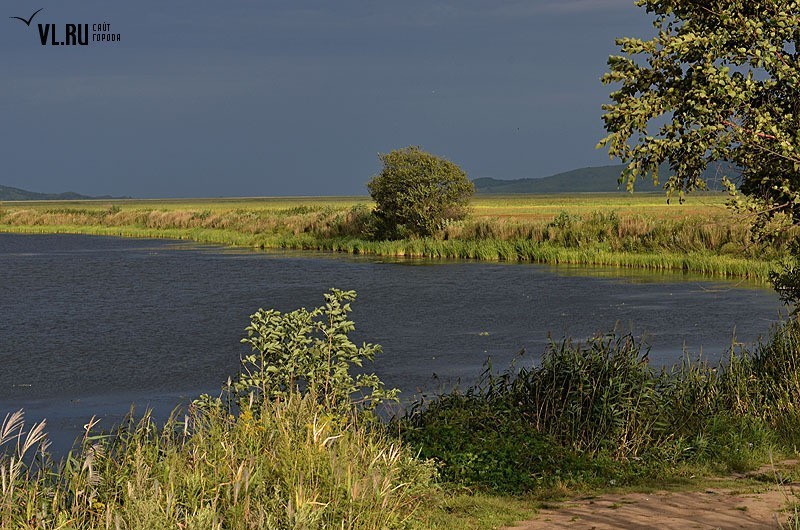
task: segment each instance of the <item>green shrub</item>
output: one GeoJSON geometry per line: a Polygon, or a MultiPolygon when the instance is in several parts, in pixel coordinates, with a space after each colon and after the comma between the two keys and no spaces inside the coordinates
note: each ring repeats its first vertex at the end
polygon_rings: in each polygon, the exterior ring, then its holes
{"type": "Polygon", "coordinates": [[[378,222],[381,236],[392,238],[400,238],[408,236],[428,236],[444,227],[448,221],[463,219],[467,214],[468,201],[474,192],[474,186],[460,167],[449,161],[412,146],[379,155],[383,165],[382,172],[368,183],[369,192],[376,203],[374,214],[378,222]]]}
{"type": "MultiPolygon", "coordinates": [[[[266,401],[286,399],[293,394],[312,395],[327,412],[346,415],[354,405],[369,411],[385,400],[396,400],[398,389],[387,390],[376,374],[359,374],[354,376],[349,372],[352,367],[362,367],[365,360],[372,361],[381,350],[380,346],[366,343],[359,347],[350,341],[348,334],[355,329],[354,323],[347,318],[351,310],[350,302],[356,299],[356,292],[332,289],[324,296],[326,304],[310,311],[304,308],[285,313],[272,309],[260,309],[252,315],[250,325],[245,329],[247,336],[241,341],[249,345],[253,352],[242,357],[240,373],[227,390],[225,397],[238,407],[254,408],[266,401]]],[[[202,395],[198,403],[220,408],[223,401],[202,395]]]]}
{"type": "Polygon", "coordinates": [[[469,391],[463,394],[457,392],[441,396],[422,411],[417,410],[397,422],[406,442],[419,450],[421,458],[437,461],[442,479],[458,485],[487,488],[494,491],[507,492],[527,491],[565,481],[584,481],[598,475],[598,463],[563,446],[545,434],[538,431],[513,410],[499,410],[496,404],[481,395],[469,391]]]}

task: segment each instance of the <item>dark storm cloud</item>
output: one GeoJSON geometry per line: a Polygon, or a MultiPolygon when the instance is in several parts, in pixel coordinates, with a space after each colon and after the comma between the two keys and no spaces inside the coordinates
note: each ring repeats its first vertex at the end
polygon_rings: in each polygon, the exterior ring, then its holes
{"type": "MultiPolygon", "coordinates": [[[[458,162],[473,176],[512,178],[544,175],[581,166],[609,163],[606,155],[593,149],[602,132],[600,107],[609,90],[598,83],[616,36],[647,34],[650,23],[629,0],[493,1],[466,0],[393,2],[343,1],[212,2],[208,0],[136,3],[87,1],[74,5],[45,0],[38,21],[110,22],[123,38],[116,46],[63,49],[40,46],[36,30],[10,19],[0,34],[0,83],[4,166],[0,184],[39,190],[146,196],[189,196],[365,193],[364,183],[378,168],[377,153],[414,143],[458,162]]],[[[18,0],[4,4],[8,16],[30,16],[32,4],[18,0]]]]}

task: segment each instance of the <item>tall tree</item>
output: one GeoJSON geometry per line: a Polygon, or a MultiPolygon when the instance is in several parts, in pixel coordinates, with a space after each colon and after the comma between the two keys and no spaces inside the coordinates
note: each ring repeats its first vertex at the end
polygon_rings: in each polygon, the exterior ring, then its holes
{"type": "Polygon", "coordinates": [[[611,156],[619,158],[628,165],[622,177],[632,189],[636,179],[651,172],[657,180],[659,163],[668,162],[672,174],[664,186],[670,194],[705,188],[701,173],[711,161],[728,161],[743,170],[738,190],[729,182],[733,207],[753,213],[754,234],[765,238],[800,224],[800,2],[788,0],[639,0],[635,3],[653,16],[657,35],[650,39],[621,38],[616,41],[623,54],[609,57],[609,71],[601,80],[607,84],[620,84],[611,94],[612,103],[604,105],[604,122],[608,134],[598,145],[607,147],[611,156]]]}
{"type": "Polygon", "coordinates": [[[761,204],[765,213],[785,213],[800,221],[800,3],[786,0],[761,1],[747,0],[638,0],[637,5],[654,14],[658,35],[651,39],[621,38],[616,41],[625,55],[609,57],[610,71],[601,78],[605,84],[620,83],[621,87],[611,94],[612,104],[604,105],[604,120],[608,135],[599,143],[629,165],[624,177],[630,182],[651,171],[657,173],[659,164],[668,161],[675,176],[667,182],[667,190],[688,191],[703,187],[700,175],[710,161],[725,160],[739,165],[744,172],[740,190],[761,204]]]}

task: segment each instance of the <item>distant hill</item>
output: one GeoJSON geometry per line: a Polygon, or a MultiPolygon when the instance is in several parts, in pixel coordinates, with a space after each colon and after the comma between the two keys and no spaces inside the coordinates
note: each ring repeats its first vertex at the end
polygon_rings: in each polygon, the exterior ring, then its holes
{"type": "Polygon", "coordinates": [[[130,198],[128,197],[96,196],[87,196],[72,192],[68,192],[56,194],[52,194],[33,192],[17,188],[4,186],[0,185],[0,201],[20,201],[57,200],[77,200],[100,199],[111,199],[130,198]]]}
{"type": "MultiPolygon", "coordinates": [[[[589,167],[578,169],[540,178],[524,178],[512,180],[503,180],[491,178],[478,178],[473,180],[478,194],[516,194],[520,193],[543,194],[593,192],[608,192],[625,191],[625,186],[618,186],[618,179],[625,166],[621,165],[611,165],[609,166],[589,167]]],[[[740,173],[728,164],[718,163],[710,166],[704,174],[710,190],[721,190],[721,177],[726,176],[735,179],[740,173]]],[[[660,186],[654,186],[651,179],[637,179],[636,191],[660,191],[663,184],[669,174],[668,169],[664,167],[660,172],[660,186]]]]}

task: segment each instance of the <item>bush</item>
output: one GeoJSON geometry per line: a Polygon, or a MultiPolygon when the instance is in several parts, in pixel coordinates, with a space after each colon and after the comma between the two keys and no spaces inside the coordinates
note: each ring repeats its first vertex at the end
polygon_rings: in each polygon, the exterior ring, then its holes
{"type": "Polygon", "coordinates": [[[583,458],[576,452],[564,447],[547,435],[539,432],[515,412],[471,389],[465,393],[447,394],[430,403],[424,412],[417,407],[404,418],[396,420],[406,443],[418,449],[420,458],[439,461],[441,478],[452,483],[472,487],[482,487],[501,492],[529,491],[541,486],[552,485],[554,477],[584,478],[592,466],[591,457],[583,458]]]}
{"type": "Polygon", "coordinates": [[[379,155],[384,169],[368,183],[368,189],[376,204],[374,214],[378,223],[380,236],[391,238],[401,238],[407,236],[429,236],[446,225],[448,221],[463,219],[467,214],[468,201],[474,192],[474,186],[460,167],[449,161],[412,146],[379,155]]]}
{"type": "MultiPolygon", "coordinates": [[[[381,350],[380,346],[366,343],[359,347],[350,341],[347,334],[355,329],[354,323],[347,318],[351,310],[350,303],[357,297],[355,292],[332,289],[325,296],[325,305],[309,311],[305,307],[285,314],[273,309],[267,310],[261,309],[252,315],[250,325],[245,329],[247,336],[241,341],[251,346],[253,352],[241,359],[242,368],[238,377],[229,387],[227,398],[230,405],[251,409],[265,401],[284,400],[295,394],[310,395],[329,413],[347,415],[354,405],[371,410],[385,400],[396,400],[398,389],[386,390],[381,380],[374,374],[350,375],[351,366],[362,367],[364,360],[372,361],[381,350]]],[[[222,401],[203,395],[195,404],[221,408],[222,401]]]]}

